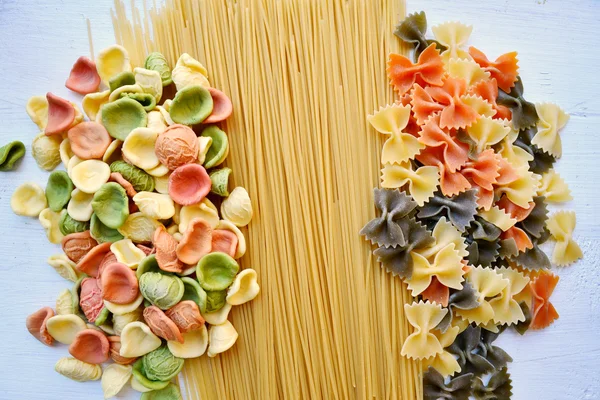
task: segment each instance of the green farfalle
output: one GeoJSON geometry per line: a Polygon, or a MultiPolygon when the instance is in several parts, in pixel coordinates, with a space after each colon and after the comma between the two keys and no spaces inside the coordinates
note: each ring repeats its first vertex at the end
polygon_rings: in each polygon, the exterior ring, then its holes
{"type": "Polygon", "coordinates": [[[217,291],[226,289],[232,284],[235,277],[239,270],[239,264],[230,256],[221,252],[216,252],[205,255],[198,263],[196,273],[199,282],[203,289],[211,291],[217,291]]]}
{"type": "Polygon", "coordinates": [[[129,98],[134,100],[141,104],[146,111],[151,111],[155,108],[156,104],[156,97],[149,93],[123,93],[119,96],[122,98],[129,98]]]}
{"type": "Polygon", "coordinates": [[[130,71],[124,71],[112,77],[109,81],[109,87],[111,92],[123,86],[132,85],[136,84],[134,74],[130,71]]]}
{"type": "Polygon", "coordinates": [[[428,227],[433,227],[441,217],[446,217],[459,231],[464,232],[465,230],[475,218],[477,211],[477,189],[471,189],[452,197],[446,197],[439,191],[421,207],[417,215],[418,219],[425,221],[428,227]]]}
{"type": "Polygon", "coordinates": [[[466,233],[466,241],[468,244],[467,248],[468,254],[467,259],[470,265],[489,267],[494,263],[499,255],[499,251],[500,247],[499,240],[502,230],[497,227],[493,224],[478,216],[476,216],[474,221],[472,221],[466,233]]]}
{"type": "Polygon", "coordinates": [[[441,51],[446,50],[446,47],[434,40],[428,39],[425,37],[427,30],[427,21],[425,11],[410,14],[398,25],[394,31],[394,34],[399,38],[405,42],[413,45],[415,50],[414,57],[415,62],[423,51],[431,44],[435,43],[437,48],[441,51]]]}
{"type": "Polygon", "coordinates": [[[169,381],[158,381],[150,380],[146,375],[144,367],[143,358],[140,358],[133,364],[132,373],[135,378],[145,387],[151,390],[161,390],[169,385],[169,381]]]}
{"type": "Polygon", "coordinates": [[[146,127],[147,123],[147,113],[143,106],[138,102],[128,97],[125,97],[118,100],[104,104],[101,108],[101,118],[102,124],[113,138],[124,141],[132,130],[139,127],[146,127]]]}
{"type": "Polygon", "coordinates": [[[103,224],[98,217],[93,213],[90,220],[90,232],[92,237],[99,243],[111,242],[112,243],[124,239],[124,236],[119,233],[118,230],[110,228],[103,224]]]}
{"type": "Polygon", "coordinates": [[[229,196],[228,186],[229,180],[230,175],[232,171],[230,168],[224,167],[226,168],[218,169],[213,171],[209,174],[212,184],[211,188],[211,192],[215,194],[220,196],[225,197],[229,196]]]}
{"type": "MultiPolygon", "coordinates": [[[[181,279],[184,285],[184,293],[180,301],[190,300],[196,303],[199,308],[201,313],[207,312],[207,294],[204,290],[200,285],[197,280],[187,277],[182,277],[181,279]]],[[[217,303],[226,301],[224,296],[222,300],[218,300],[217,303]]],[[[225,304],[223,303],[219,309],[225,304]]],[[[226,291],[216,292],[219,293],[226,291]]]]}
{"type": "Polygon", "coordinates": [[[128,198],[125,189],[117,183],[113,182],[109,182],[101,186],[99,190],[95,193],[91,204],[95,215],[99,218],[102,223],[106,226],[113,229],[117,229],[123,225],[129,215],[129,207],[128,198]]]}
{"type": "Polygon", "coordinates": [[[183,399],[181,395],[180,391],[178,387],[172,383],[169,383],[165,388],[148,392],[142,394],[141,400],[181,400],[183,399]]]}
{"type": "Polygon", "coordinates": [[[455,400],[468,400],[471,392],[471,386],[474,374],[470,373],[458,376],[445,383],[444,377],[436,370],[432,367],[429,367],[428,371],[423,376],[423,400],[430,400],[450,399],[455,400]]]}
{"type": "Polygon", "coordinates": [[[143,356],[142,358],[145,375],[148,379],[155,381],[169,381],[179,373],[183,367],[185,359],[174,356],[165,344],[157,349],[143,356]]]}
{"type": "Polygon", "coordinates": [[[531,143],[533,138],[537,132],[537,127],[534,126],[520,131],[513,144],[529,153],[534,158],[529,163],[529,167],[530,171],[539,174],[543,174],[553,167],[556,160],[556,158],[531,143]]]}
{"type": "Polygon", "coordinates": [[[89,229],[90,225],[89,221],[78,221],[74,219],[68,214],[66,210],[61,213],[61,217],[59,223],[59,228],[61,233],[66,236],[70,234],[79,232],[83,232],[89,229]]]}
{"type": "Polygon", "coordinates": [[[69,202],[74,186],[66,171],[54,171],[49,175],[45,191],[46,196],[49,208],[53,211],[57,212],[63,209],[69,202]]]}
{"type": "Polygon", "coordinates": [[[381,262],[386,271],[391,273],[395,276],[397,275],[404,279],[408,279],[412,276],[413,266],[413,260],[411,255],[411,251],[418,248],[426,248],[434,243],[434,239],[429,231],[425,227],[415,220],[406,218],[406,223],[402,225],[403,236],[405,239],[405,245],[389,246],[381,246],[374,251],[374,255],[378,257],[378,261],[381,262]]]}
{"type": "Polygon", "coordinates": [[[448,305],[447,307],[448,311],[440,323],[435,328],[439,330],[444,334],[452,324],[453,316],[453,309],[468,310],[476,308],[480,305],[478,298],[479,294],[468,281],[463,281],[463,288],[459,290],[451,289],[448,301],[448,305]]]}
{"type": "Polygon", "coordinates": [[[117,172],[121,174],[125,180],[132,184],[132,185],[137,192],[145,191],[150,192],[154,191],[155,185],[155,181],[153,177],[141,169],[121,160],[117,160],[110,164],[110,168],[111,172],[117,172]]]}
{"type": "Polygon", "coordinates": [[[512,382],[506,368],[504,368],[491,375],[487,384],[483,384],[484,380],[480,377],[476,377],[472,385],[472,394],[476,400],[497,400],[510,399],[512,396],[512,382]]]}
{"type": "Polygon", "coordinates": [[[202,131],[201,136],[205,137],[209,137],[212,139],[212,143],[206,154],[205,158],[204,167],[208,169],[217,166],[223,162],[228,154],[229,150],[229,145],[228,138],[225,132],[214,125],[210,125],[202,131]]]}
{"type": "Polygon", "coordinates": [[[162,86],[169,86],[172,82],[172,77],[171,70],[166,59],[164,55],[159,52],[151,52],[147,57],[144,64],[144,68],[151,70],[157,71],[160,75],[162,82],[162,86]]]}
{"type": "Polygon", "coordinates": [[[417,204],[412,198],[404,192],[397,189],[383,189],[375,188],[373,191],[375,207],[379,210],[380,215],[371,220],[361,229],[360,234],[364,236],[374,244],[387,247],[406,246],[408,239],[405,235],[405,232],[408,228],[409,220],[408,216],[412,215],[413,210],[417,207],[417,204]]]}
{"type": "Polygon", "coordinates": [[[24,156],[26,151],[25,146],[21,141],[14,141],[0,147],[0,171],[7,171],[11,170],[15,168],[17,162],[24,156]]]}
{"type": "Polygon", "coordinates": [[[512,113],[512,124],[514,129],[519,130],[525,129],[531,127],[536,124],[539,118],[534,104],[525,100],[523,96],[524,90],[521,78],[519,76],[514,86],[511,90],[509,94],[500,89],[498,93],[497,103],[508,107],[512,113]]]}
{"type": "Polygon", "coordinates": [[[199,85],[188,86],[178,91],[173,100],[169,109],[169,113],[174,122],[186,125],[195,125],[200,123],[206,119],[212,113],[213,107],[213,100],[209,91],[205,88],[199,85]]]}
{"type": "Polygon", "coordinates": [[[226,303],[227,290],[223,290],[219,291],[206,291],[206,311],[208,313],[217,311],[224,307],[226,303]]]}
{"type": "Polygon", "coordinates": [[[168,275],[157,272],[146,272],[139,279],[139,289],[145,299],[146,299],[154,305],[164,310],[166,310],[172,307],[180,301],[184,293],[184,285],[181,279],[173,275],[168,275]]]}

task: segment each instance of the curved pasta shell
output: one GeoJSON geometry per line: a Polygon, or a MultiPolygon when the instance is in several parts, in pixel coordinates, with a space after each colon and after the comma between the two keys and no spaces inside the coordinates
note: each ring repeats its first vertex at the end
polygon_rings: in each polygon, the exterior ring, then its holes
{"type": "Polygon", "coordinates": [[[26,111],[29,116],[34,123],[43,131],[46,127],[48,118],[48,102],[45,96],[41,95],[36,95],[29,98],[26,107],[26,111]]]}
{"type": "Polygon", "coordinates": [[[113,315],[113,317],[119,315],[123,315],[131,313],[136,311],[138,307],[142,304],[144,298],[141,293],[140,293],[133,302],[123,305],[116,304],[107,300],[104,300],[104,305],[113,315]]]}
{"type": "Polygon", "coordinates": [[[235,225],[239,227],[246,226],[251,220],[253,213],[252,204],[249,196],[246,190],[242,187],[236,187],[225,200],[224,199],[221,205],[221,213],[224,219],[231,221],[235,225]]]}
{"type": "Polygon", "coordinates": [[[63,357],[55,365],[55,371],[68,378],[79,382],[94,381],[100,379],[102,372],[101,366],[97,365],[89,364],[71,357],[63,357]]]}
{"type": "Polygon", "coordinates": [[[225,323],[232,308],[231,304],[227,303],[217,311],[209,312],[205,312],[203,315],[205,321],[211,325],[220,325],[225,323]]]}
{"type": "Polygon", "coordinates": [[[47,263],[56,270],[57,273],[63,278],[73,282],[77,282],[80,277],[75,263],[68,258],[65,254],[60,254],[51,256],[47,259],[47,263]]]}
{"type": "Polygon", "coordinates": [[[39,167],[47,171],[50,171],[56,168],[61,162],[61,155],[60,148],[63,140],[62,140],[61,136],[56,135],[50,136],[41,133],[35,137],[32,142],[32,155],[39,167]]]}
{"type": "Polygon", "coordinates": [[[35,183],[25,183],[16,188],[11,198],[11,207],[14,213],[21,216],[38,217],[41,212],[47,207],[47,202],[44,190],[40,186],[35,183]]]}
{"type": "Polygon", "coordinates": [[[156,71],[138,67],[135,67],[133,71],[135,77],[135,81],[142,89],[146,93],[150,94],[155,97],[157,103],[159,102],[162,96],[163,91],[163,87],[161,78],[160,74],[156,71]]]}
{"type": "Polygon", "coordinates": [[[257,296],[260,291],[260,288],[257,282],[257,274],[255,270],[251,269],[245,269],[237,275],[233,283],[228,290],[228,293],[226,299],[227,303],[234,305],[239,305],[252,300],[257,296]]]}
{"type": "Polygon", "coordinates": [[[91,121],[95,121],[99,113],[101,106],[109,101],[110,90],[106,90],[101,92],[87,94],[82,101],[82,107],[85,113],[91,121]]]}
{"type": "Polygon", "coordinates": [[[183,344],[176,341],[168,341],[167,345],[172,354],[177,357],[184,358],[194,358],[202,356],[205,352],[208,346],[208,331],[205,325],[202,325],[199,329],[183,333],[183,344]]]}
{"type": "Polygon", "coordinates": [[[243,234],[240,229],[231,222],[226,220],[222,220],[217,222],[218,223],[215,229],[218,230],[228,230],[232,232],[236,235],[238,240],[237,243],[236,252],[233,258],[238,259],[244,255],[246,251],[246,243],[245,238],[243,234]]]}
{"type": "Polygon", "coordinates": [[[126,325],[121,334],[121,344],[120,355],[124,357],[140,357],[153,351],[161,346],[161,339],[155,335],[147,325],[141,322],[132,322],[126,325]]]}
{"type": "Polygon", "coordinates": [[[208,88],[210,84],[207,78],[207,70],[200,62],[196,60],[187,53],[183,53],[179,58],[172,72],[172,79],[175,84],[178,91],[188,86],[195,85],[199,85],[208,88]]]}
{"type": "Polygon", "coordinates": [[[94,193],[99,190],[101,186],[107,182],[110,176],[110,167],[104,162],[97,160],[86,160],[79,163],[73,167],[70,174],[69,174],[73,182],[77,188],[86,193],[94,193]]]}
{"type": "Polygon", "coordinates": [[[132,71],[128,54],[124,47],[117,45],[112,45],[99,52],[96,58],[96,67],[99,75],[104,83],[108,84],[108,82],[111,78],[120,73],[126,71],[132,71]]]}
{"type": "Polygon", "coordinates": [[[155,145],[158,135],[158,134],[155,130],[148,128],[136,128],[129,133],[123,143],[122,148],[123,155],[134,165],[142,169],[153,169],[159,165],[159,160],[156,155],[155,150],[155,145]]]}
{"type": "Polygon", "coordinates": [[[39,215],[39,220],[46,233],[47,238],[51,243],[56,244],[61,243],[64,236],[60,230],[59,224],[61,219],[61,213],[54,212],[49,207],[41,211],[39,215]]]}
{"type": "Polygon", "coordinates": [[[101,386],[104,394],[104,398],[107,399],[116,396],[129,381],[132,375],[132,367],[129,365],[110,364],[104,370],[101,382],[101,386]]]}
{"type": "Polygon", "coordinates": [[[129,268],[136,269],[140,261],[146,257],[146,255],[143,251],[136,247],[130,239],[123,239],[113,243],[110,247],[111,250],[116,257],[119,262],[129,267],[129,268]]]}
{"type": "Polygon", "coordinates": [[[161,220],[172,218],[175,213],[175,206],[173,200],[168,195],[164,194],[149,192],[138,192],[133,198],[133,200],[138,207],[141,213],[151,218],[161,220]]]}
{"type": "Polygon", "coordinates": [[[225,323],[218,325],[212,325],[209,330],[209,345],[207,353],[208,357],[214,357],[218,354],[225,352],[233,346],[237,340],[238,334],[234,327],[229,321],[225,321],[225,323]]]}

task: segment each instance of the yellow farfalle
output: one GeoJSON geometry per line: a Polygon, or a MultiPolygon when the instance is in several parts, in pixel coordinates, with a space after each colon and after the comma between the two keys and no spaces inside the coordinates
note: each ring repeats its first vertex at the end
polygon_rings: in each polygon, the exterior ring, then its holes
{"type": "Polygon", "coordinates": [[[462,59],[471,59],[471,57],[467,51],[463,49],[469,38],[472,31],[472,27],[458,22],[446,22],[433,27],[432,30],[436,40],[448,49],[441,53],[441,56],[447,66],[448,65],[448,61],[453,58],[462,59]]]}
{"type": "Polygon", "coordinates": [[[414,252],[421,255],[430,261],[432,261],[436,254],[448,245],[450,244],[454,244],[454,249],[462,259],[468,256],[467,247],[463,237],[456,227],[445,218],[447,217],[442,217],[436,224],[433,230],[432,235],[435,240],[434,244],[428,247],[414,250],[414,252]]]}
{"type": "Polygon", "coordinates": [[[490,300],[489,303],[494,311],[494,315],[493,319],[494,325],[501,325],[506,324],[510,325],[525,321],[525,316],[519,304],[514,297],[523,291],[531,279],[523,274],[512,268],[503,267],[496,270],[504,278],[509,279],[509,283],[502,291],[499,296],[490,300]]]}
{"type": "Polygon", "coordinates": [[[500,142],[496,152],[507,160],[513,167],[519,169],[524,167],[528,169],[530,161],[533,161],[534,157],[525,150],[513,144],[517,138],[519,132],[513,129],[511,129],[507,136],[500,142]]]}
{"type": "MultiPolygon", "coordinates": [[[[452,375],[456,372],[460,372],[461,368],[456,359],[452,354],[445,350],[440,353],[423,361],[423,369],[427,370],[429,366],[434,368],[444,377],[452,375]]],[[[444,333],[442,333],[438,330],[431,331],[438,339],[443,349],[449,347],[453,343],[460,332],[460,328],[457,326],[453,326],[444,333]]]]}
{"type": "Polygon", "coordinates": [[[482,210],[479,212],[479,216],[498,227],[503,231],[506,231],[516,224],[517,220],[513,218],[498,207],[498,206],[494,206],[487,210],[482,210]]]}
{"type": "Polygon", "coordinates": [[[452,58],[447,62],[448,70],[448,74],[452,77],[466,80],[467,86],[471,86],[481,81],[490,79],[490,73],[484,70],[474,61],[467,59],[452,58]]]}
{"type": "Polygon", "coordinates": [[[439,183],[439,167],[427,166],[420,167],[414,171],[410,162],[406,162],[401,164],[385,164],[382,170],[382,187],[387,188],[399,188],[407,184],[409,185],[409,192],[420,207],[426,202],[425,201],[432,197],[439,183]]]}
{"type": "Polygon", "coordinates": [[[526,168],[519,168],[515,170],[518,174],[518,178],[506,184],[498,186],[497,192],[500,196],[504,192],[510,201],[522,208],[529,208],[529,204],[537,194],[540,176],[530,171],[526,168]]]}
{"type": "Polygon", "coordinates": [[[409,322],[416,330],[406,338],[401,351],[401,355],[414,359],[422,359],[432,357],[442,352],[443,348],[438,338],[431,332],[442,320],[448,311],[438,304],[420,301],[404,305],[405,314],[409,322]]]}
{"type": "Polygon", "coordinates": [[[560,158],[562,154],[562,146],[559,131],[565,126],[569,119],[569,115],[564,112],[558,105],[551,103],[537,103],[535,106],[539,119],[537,123],[537,132],[531,141],[532,145],[533,144],[557,158],[560,158]]]}
{"type": "Polygon", "coordinates": [[[494,318],[494,310],[487,299],[490,299],[500,294],[509,284],[509,280],[505,278],[493,269],[479,266],[471,268],[466,277],[467,280],[478,293],[478,298],[479,306],[473,309],[467,310],[455,309],[456,314],[471,323],[475,323],[478,325],[485,325],[494,318]]]}
{"type": "Polygon", "coordinates": [[[466,95],[461,97],[461,101],[472,108],[478,115],[482,116],[493,117],[496,112],[493,108],[491,104],[480,96],[472,95],[466,95]]]}
{"type": "Polygon", "coordinates": [[[419,142],[415,136],[402,132],[407,125],[410,116],[411,108],[409,105],[403,106],[399,104],[392,104],[381,108],[373,114],[368,116],[367,119],[374,129],[383,134],[390,136],[383,146],[381,164],[399,164],[414,158],[425,146],[419,142]]]}
{"type": "Polygon", "coordinates": [[[510,133],[510,127],[506,126],[501,120],[497,120],[485,116],[480,118],[469,127],[467,129],[467,133],[476,144],[476,152],[480,153],[491,146],[500,142],[510,133]]]}
{"type": "Polygon", "coordinates": [[[569,201],[573,199],[567,184],[557,172],[551,169],[543,174],[537,194],[540,196],[544,196],[548,202],[553,202],[560,203],[569,201]]]}
{"type": "Polygon", "coordinates": [[[548,230],[556,242],[552,257],[552,262],[559,266],[567,266],[580,259],[583,255],[582,251],[578,244],[572,238],[573,232],[576,226],[576,215],[574,211],[560,211],[553,214],[548,220],[546,224],[548,230]]]}
{"type": "Polygon", "coordinates": [[[454,248],[454,244],[450,243],[435,255],[433,263],[430,263],[425,257],[420,254],[415,252],[411,252],[413,264],[413,269],[411,277],[405,280],[414,297],[419,295],[429,287],[434,276],[438,279],[441,284],[454,289],[462,289],[463,275],[464,275],[463,266],[461,262],[462,258],[454,248]]]}

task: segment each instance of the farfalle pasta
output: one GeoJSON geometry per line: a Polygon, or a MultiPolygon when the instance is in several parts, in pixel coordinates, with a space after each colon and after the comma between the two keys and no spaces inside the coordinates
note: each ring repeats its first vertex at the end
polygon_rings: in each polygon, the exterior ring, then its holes
{"type": "Polygon", "coordinates": [[[427,21],[424,12],[409,15],[393,33],[414,48],[415,64],[403,56],[392,54],[386,71],[399,98],[394,105],[383,107],[368,119],[380,133],[397,136],[385,143],[382,153],[382,189],[375,189],[377,216],[360,232],[379,247],[373,251],[382,267],[405,282],[415,302],[405,305],[407,318],[414,331],[404,343],[401,354],[424,361],[424,399],[507,398],[511,397],[511,382],[505,366],[513,359],[492,343],[509,325],[523,335],[529,328],[540,329],[552,323],[559,315],[548,300],[559,278],[547,271],[553,265],[566,266],[582,257],[581,249],[573,240],[575,213],[560,211],[548,218],[547,202],[563,203],[573,199],[566,184],[553,166],[562,153],[560,134],[569,116],[553,103],[532,103],[525,100],[516,51],[505,53],[493,60],[480,50],[467,44],[472,28],[458,22],[447,22],[432,28],[436,40],[427,38],[427,21]],[[552,262],[539,246],[549,239],[556,242],[552,262]],[[489,382],[481,377],[488,373],[492,374],[489,382]]]}

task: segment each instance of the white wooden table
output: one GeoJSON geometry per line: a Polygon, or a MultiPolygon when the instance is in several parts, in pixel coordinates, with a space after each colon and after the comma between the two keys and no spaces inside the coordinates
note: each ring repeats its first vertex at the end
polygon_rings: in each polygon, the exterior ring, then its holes
{"type": "MultiPolygon", "coordinates": [[[[552,300],[562,317],[547,330],[528,333],[523,337],[510,333],[502,335],[498,342],[515,360],[508,367],[513,379],[515,400],[541,400],[600,399],[600,318],[598,312],[600,305],[600,229],[597,230],[600,174],[600,82],[597,71],[600,58],[597,41],[600,36],[600,0],[423,0],[409,0],[409,11],[426,10],[431,25],[448,20],[459,20],[474,26],[471,43],[493,57],[508,51],[517,50],[527,99],[531,101],[552,101],[561,105],[572,117],[563,133],[564,155],[556,167],[569,184],[575,200],[565,206],[577,212],[578,222],[576,237],[584,252],[585,259],[572,267],[556,271],[561,278],[552,300]]],[[[44,186],[48,173],[38,169],[30,153],[30,141],[38,132],[23,108],[29,96],[51,92],[78,101],[63,85],[73,62],[80,55],[89,55],[85,16],[91,19],[96,51],[114,42],[109,12],[113,0],[0,0],[0,143],[21,139],[28,147],[28,152],[17,172],[0,173],[0,361],[0,399],[23,400],[102,399],[99,382],[80,384],[62,377],[53,370],[56,359],[67,355],[66,346],[45,347],[27,333],[24,322],[27,315],[44,305],[53,305],[58,291],[69,286],[44,260],[61,250],[48,242],[37,219],[18,217],[11,212],[9,204],[11,193],[21,182],[34,181],[44,186]]],[[[118,398],[139,398],[134,392],[129,391],[118,398]]]]}

